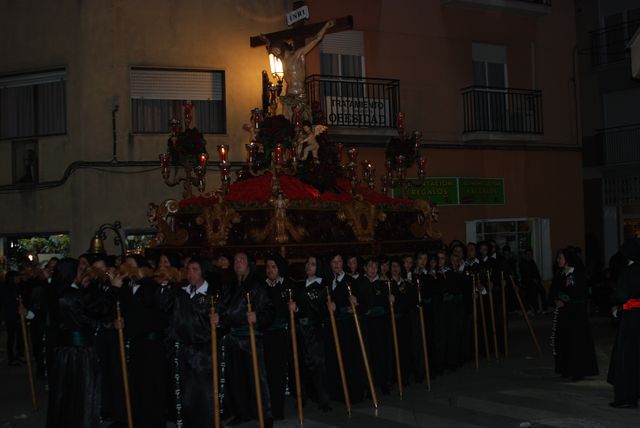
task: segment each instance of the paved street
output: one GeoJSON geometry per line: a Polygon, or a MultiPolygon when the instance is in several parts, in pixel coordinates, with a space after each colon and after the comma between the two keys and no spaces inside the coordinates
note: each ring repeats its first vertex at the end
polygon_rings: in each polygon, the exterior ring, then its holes
{"type": "MultiPolygon", "coordinates": [[[[339,403],[333,403],[334,411],[328,415],[319,413],[312,404],[305,409],[305,427],[453,427],[468,428],[491,427],[605,427],[610,428],[639,426],[640,410],[613,410],[607,405],[612,398],[612,389],[605,381],[613,330],[607,318],[593,318],[592,322],[596,336],[601,375],[593,379],[577,383],[571,383],[557,377],[554,373],[547,337],[550,327],[550,315],[535,319],[535,324],[544,353],[542,358],[534,357],[533,348],[524,323],[518,316],[512,315],[510,338],[511,354],[508,361],[486,363],[484,360],[478,372],[471,363],[454,373],[445,374],[434,381],[430,392],[422,385],[414,385],[406,389],[403,401],[395,394],[380,397],[381,405],[376,414],[368,401],[355,406],[352,417],[348,418],[339,403]]],[[[44,427],[46,396],[41,383],[39,393],[42,410],[34,412],[31,408],[25,367],[8,367],[3,360],[0,369],[0,428],[44,427]]],[[[291,401],[288,420],[275,424],[280,427],[297,427],[293,402],[291,401]]]]}

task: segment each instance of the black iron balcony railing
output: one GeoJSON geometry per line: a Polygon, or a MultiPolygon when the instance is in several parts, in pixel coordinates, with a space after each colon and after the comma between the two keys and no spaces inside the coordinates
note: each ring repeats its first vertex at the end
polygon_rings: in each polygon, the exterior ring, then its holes
{"type": "Polygon", "coordinates": [[[489,132],[523,134],[543,134],[543,126],[542,93],[538,90],[531,90],[508,88],[498,88],[474,86],[462,89],[464,116],[464,132],[489,132]]]}
{"type": "Polygon", "coordinates": [[[627,47],[628,43],[640,26],[640,20],[633,20],[618,25],[606,27],[589,32],[590,43],[591,65],[595,67],[604,65],[624,60],[628,57],[628,51],[627,47]]]}
{"type": "Polygon", "coordinates": [[[306,88],[311,106],[317,103],[326,116],[329,125],[370,128],[395,128],[397,115],[400,110],[400,103],[399,80],[391,79],[312,75],[306,78],[306,88]]]}
{"type": "Polygon", "coordinates": [[[602,163],[608,165],[635,162],[640,162],[640,123],[631,125],[607,128],[598,130],[596,134],[596,141],[602,154],[602,163]]]}

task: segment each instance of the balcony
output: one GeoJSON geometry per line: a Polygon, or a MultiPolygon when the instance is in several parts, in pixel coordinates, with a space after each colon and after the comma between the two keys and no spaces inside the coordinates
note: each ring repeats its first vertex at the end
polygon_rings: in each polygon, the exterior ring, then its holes
{"type": "Polygon", "coordinates": [[[342,136],[381,136],[385,138],[389,135],[398,135],[395,130],[397,115],[400,110],[400,101],[399,80],[391,79],[312,75],[306,78],[306,89],[311,105],[317,104],[325,115],[330,128],[330,133],[342,136]]]}
{"type": "Polygon", "coordinates": [[[596,143],[602,157],[601,164],[606,165],[619,165],[640,162],[640,124],[600,129],[596,134],[596,143]]]}
{"type": "Polygon", "coordinates": [[[543,16],[551,13],[551,0],[442,0],[443,6],[449,6],[478,9],[490,9],[522,15],[543,16]]]}
{"type": "Polygon", "coordinates": [[[640,28],[640,20],[635,20],[589,32],[591,64],[594,67],[599,67],[626,60],[629,56],[628,46],[633,37],[635,32],[640,28]]]}
{"type": "Polygon", "coordinates": [[[538,140],[543,132],[542,92],[538,90],[532,90],[509,88],[497,88],[473,86],[462,89],[464,120],[463,140],[467,141],[482,140],[538,140]]]}

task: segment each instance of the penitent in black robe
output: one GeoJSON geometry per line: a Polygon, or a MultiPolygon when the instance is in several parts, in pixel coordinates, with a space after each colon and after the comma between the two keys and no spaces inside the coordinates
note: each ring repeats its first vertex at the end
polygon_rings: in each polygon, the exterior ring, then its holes
{"type": "Polygon", "coordinates": [[[176,399],[177,405],[181,406],[177,418],[182,420],[185,427],[209,427],[213,425],[213,396],[211,350],[211,328],[209,315],[211,307],[211,300],[215,298],[216,284],[208,283],[206,292],[199,291],[192,296],[189,287],[181,288],[162,287],[159,292],[159,307],[169,315],[169,335],[175,346],[175,357],[177,361],[177,378],[176,399]]]}
{"type": "MultiPolygon", "coordinates": [[[[608,377],[608,382],[614,386],[614,401],[618,403],[625,403],[637,406],[637,401],[640,395],[640,308],[628,304],[628,309],[619,311],[620,319],[616,340],[612,354],[608,377]]],[[[617,283],[614,295],[615,303],[621,305],[628,303],[632,299],[640,299],[640,264],[636,262],[621,273],[617,283]]]]}
{"type": "Polygon", "coordinates": [[[99,325],[98,317],[108,312],[113,303],[108,294],[98,293],[94,290],[77,288],[70,286],[63,290],[58,301],[60,326],[58,344],[53,351],[52,363],[49,369],[49,396],[47,420],[47,428],[96,428],[100,426],[101,384],[98,357],[95,346],[95,333],[99,325]]]}
{"type": "MultiPolygon", "coordinates": [[[[328,284],[336,309],[335,316],[344,367],[347,379],[347,386],[352,404],[363,401],[366,384],[366,377],[362,354],[360,348],[353,314],[351,310],[347,285],[351,286],[353,295],[358,299],[359,304],[357,308],[360,322],[363,329],[362,334],[366,337],[366,330],[363,325],[366,311],[366,299],[350,277],[343,273],[328,284]]],[[[325,330],[325,351],[329,393],[332,399],[339,401],[344,401],[343,393],[331,326],[327,322],[325,330]]]]}
{"type": "Polygon", "coordinates": [[[164,331],[166,327],[166,316],[158,308],[156,298],[159,285],[149,279],[143,279],[136,283],[129,281],[120,291],[118,295],[122,305],[122,311],[125,322],[125,332],[129,346],[129,352],[128,373],[134,426],[142,428],[166,427],[166,378],[167,364],[164,340],[164,331]]]}
{"type": "Polygon", "coordinates": [[[391,369],[393,346],[392,341],[391,324],[389,306],[389,289],[386,281],[381,280],[376,276],[373,280],[363,274],[359,279],[359,287],[363,296],[367,296],[367,305],[368,309],[366,313],[367,329],[366,339],[368,354],[374,386],[381,388],[384,394],[388,393],[388,390],[391,378],[391,369]]]}
{"type": "Polygon", "coordinates": [[[288,306],[289,292],[293,286],[288,280],[281,278],[274,284],[264,283],[267,294],[272,303],[274,310],[273,320],[264,331],[264,355],[267,378],[270,394],[272,412],[274,419],[284,419],[284,406],[287,381],[287,374],[291,343],[288,330],[289,314],[288,306]]]}
{"type": "Polygon", "coordinates": [[[552,339],[553,350],[556,362],[555,371],[565,377],[570,377],[577,379],[598,374],[598,369],[594,343],[588,318],[587,305],[588,291],[584,275],[581,271],[575,270],[569,273],[559,273],[554,279],[550,293],[550,299],[554,300],[561,300],[565,306],[555,309],[552,339]]]}
{"type": "Polygon", "coordinates": [[[326,350],[325,350],[323,325],[325,324],[328,315],[326,305],[327,298],[326,289],[322,278],[318,277],[298,284],[295,289],[294,299],[298,308],[297,314],[299,345],[302,354],[301,375],[303,379],[303,387],[310,397],[326,409],[329,402],[329,396],[327,389],[326,350]]]}
{"type": "Polygon", "coordinates": [[[262,403],[263,415],[267,423],[272,419],[271,406],[264,354],[263,333],[265,328],[273,321],[273,306],[268,296],[264,285],[251,275],[241,282],[227,285],[224,291],[218,310],[220,314],[222,326],[230,332],[223,339],[225,350],[225,409],[229,410],[236,423],[245,422],[258,417],[257,409],[251,350],[247,317],[247,305],[246,294],[250,293],[252,309],[256,314],[256,323],[254,327],[262,403]]]}

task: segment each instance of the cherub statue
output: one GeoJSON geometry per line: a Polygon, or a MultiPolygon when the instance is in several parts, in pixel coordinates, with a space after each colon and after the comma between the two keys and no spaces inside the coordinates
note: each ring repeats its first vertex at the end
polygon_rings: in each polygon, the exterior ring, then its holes
{"type": "Polygon", "coordinates": [[[316,125],[312,125],[309,121],[303,121],[302,129],[296,143],[297,147],[297,156],[300,161],[306,160],[310,152],[315,160],[318,157],[319,144],[316,137],[326,131],[328,127],[320,124],[316,125]]]}

